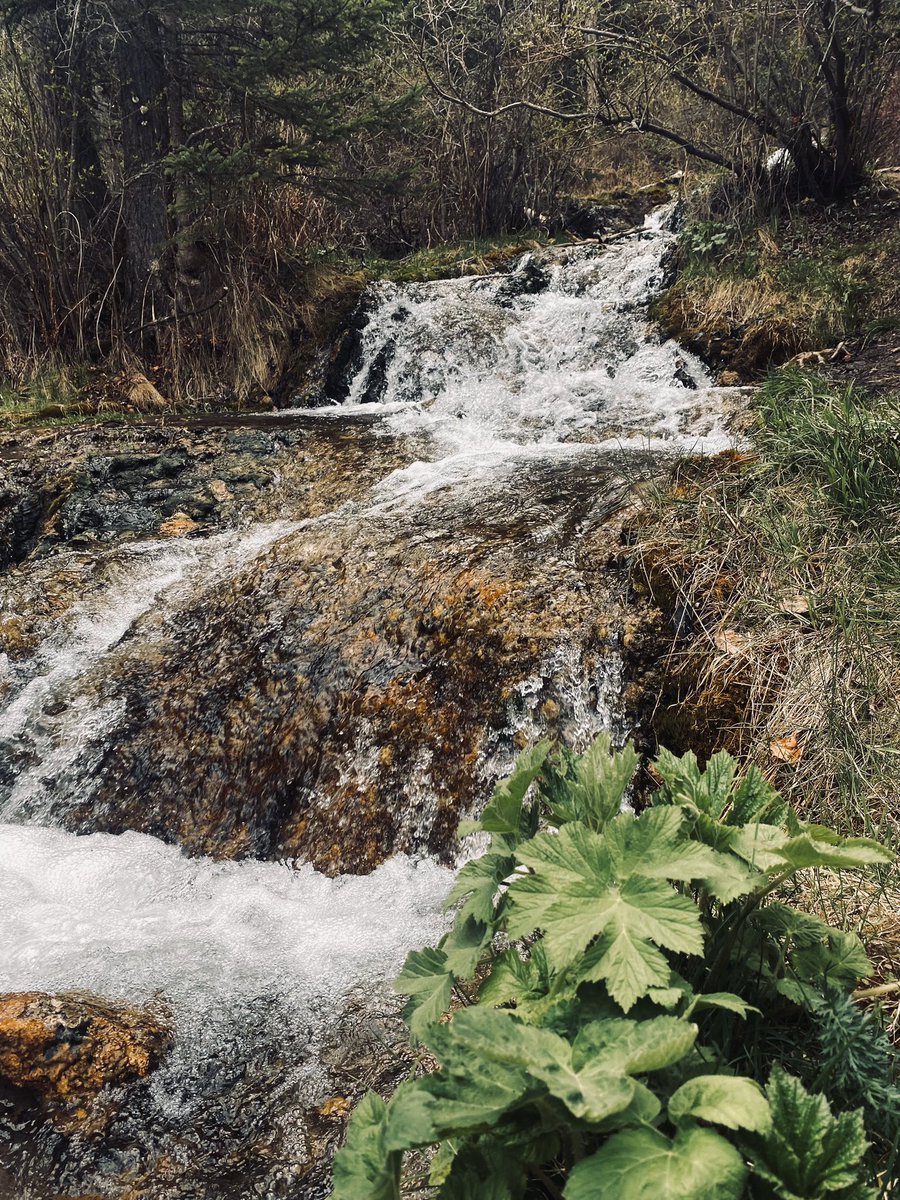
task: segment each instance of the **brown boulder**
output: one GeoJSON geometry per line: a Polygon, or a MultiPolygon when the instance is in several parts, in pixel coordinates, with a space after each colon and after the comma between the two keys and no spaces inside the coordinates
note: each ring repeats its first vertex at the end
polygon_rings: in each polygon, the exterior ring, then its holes
{"type": "Polygon", "coordinates": [[[172,1032],[157,1015],[147,1011],[119,1006],[80,994],[49,995],[44,993],[0,994],[0,1085],[20,1096],[26,1105],[42,1111],[59,1129],[92,1131],[103,1127],[111,1113],[97,1102],[106,1087],[119,1087],[146,1077],[158,1064],[172,1043],[172,1032]]]}

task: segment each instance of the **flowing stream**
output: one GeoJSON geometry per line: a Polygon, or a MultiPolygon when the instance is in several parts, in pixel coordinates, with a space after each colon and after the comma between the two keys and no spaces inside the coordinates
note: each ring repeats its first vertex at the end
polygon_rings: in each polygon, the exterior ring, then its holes
{"type": "Polygon", "coordinates": [[[315,504],[326,484],[280,481],[272,517],[204,538],[107,540],[94,547],[58,545],[0,581],[0,610],[14,612],[26,593],[59,596],[34,654],[0,662],[0,992],[75,991],[156,1007],[175,1023],[176,1047],[154,1076],[132,1092],[103,1139],[66,1138],[0,1109],[0,1196],[29,1200],[88,1195],[146,1200],[309,1197],[328,1194],[321,1163],[335,1137],[315,1114],[330,1097],[351,1095],[404,1064],[388,984],[409,950],[440,937],[456,853],[453,832],[529,740],[549,733],[579,750],[601,729],[623,738],[622,579],[609,567],[615,514],[670,449],[708,453],[729,447],[726,393],[713,387],[702,363],[655,333],[646,316],[674,237],[667,211],[605,245],[555,248],[524,258],[509,275],[373,288],[322,408],[283,416],[308,430],[332,501],[315,504]]]}

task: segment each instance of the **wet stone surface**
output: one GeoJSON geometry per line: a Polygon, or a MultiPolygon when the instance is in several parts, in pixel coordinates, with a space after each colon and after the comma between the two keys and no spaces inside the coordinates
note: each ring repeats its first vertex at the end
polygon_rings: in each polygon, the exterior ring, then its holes
{"type": "MultiPolygon", "coordinates": [[[[617,537],[613,518],[641,465],[602,457],[579,472],[534,460],[494,480],[434,493],[412,507],[399,503],[390,490],[353,501],[368,477],[401,451],[390,438],[363,463],[359,441],[310,450],[308,436],[280,476],[277,508],[291,520],[218,534],[188,516],[151,541],[105,528],[96,553],[73,538],[68,550],[41,543],[27,573],[8,577],[0,629],[10,662],[6,687],[25,696],[37,647],[56,623],[89,611],[83,645],[36,666],[28,719],[6,729],[11,773],[0,770],[0,794],[9,817],[58,822],[78,832],[140,830],[218,858],[298,858],[330,873],[368,871],[396,851],[446,852],[460,817],[487,793],[494,771],[513,758],[518,745],[544,730],[565,737],[577,711],[597,730],[611,721],[617,693],[615,595],[622,583],[607,567],[617,537]],[[330,499],[338,512],[315,515],[330,499]]],[[[106,475],[171,480],[175,454],[150,460],[101,455],[106,475]]],[[[211,459],[217,478],[244,474],[228,434],[225,453],[211,459]]],[[[278,454],[266,434],[264,464],[278,454]]]]}
{"type": "Polygon", "coordinates": [[[0,1186],[23,1200],[98,1194],[109,1200],[309,1200],[328,1195],[328,1161],[352,1103],[369,1084],[386,1092],[408,1060],[394,1042],[397,1007],[388,987],[410,949],[437,942],[447,923],[441,906],[452,885],[458,817],[475,813],[521,749],[545,735],[582,750],[603,729],[623,741],[636,677],[622,678],[650,638],[629,608],[622,542],[642,485],[671,446],[707,454],[730,444],[724,403],[702,365],[648,324],[647,305],[664,284],[674,235],[664,216],[604,246],[558,247],[502,276],[373,288],[343,382],[344,409],[261,418],[0,435],[0,934],[13,948],[0,964],[3,991],[91,992],[142,1007],[161,997],[174,1015],[175,1045],[96,1138],[79,1138],[16,1112],[0,1122],[0,1186]]]}

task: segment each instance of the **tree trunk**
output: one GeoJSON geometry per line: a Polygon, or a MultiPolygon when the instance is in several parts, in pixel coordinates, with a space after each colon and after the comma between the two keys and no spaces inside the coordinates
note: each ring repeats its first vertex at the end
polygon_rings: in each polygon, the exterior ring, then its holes
{"type": "MultiPolygon", "coordinates": [[[[131,23],[124,29],[118,47],[124,187],[123,216],[126,238],[124,257],[124,289],[127,333],[144,334],[155,321],[167,315],[170,304],[166,289],[163,260],[169,235],[166,186],[162,161],[170,149],[167,106],[166,35],[164,27],[152,13],[132,10],[131,23]]],[[[141,343],[146,350],[147,337],[141,337],[141,343]]]]}

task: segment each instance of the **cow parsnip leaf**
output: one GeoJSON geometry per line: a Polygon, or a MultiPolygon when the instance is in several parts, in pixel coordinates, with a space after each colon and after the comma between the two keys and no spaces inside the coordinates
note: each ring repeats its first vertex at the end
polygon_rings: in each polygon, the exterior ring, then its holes
{"type": "Polygon", "coordinates": [[[614,1114],[623,1112],[634,1103],[637,1092],[632,1075],[649,1073],[669,1066],[683,1058],[694,1045],[698,1029],[687,1022],[667,1016],[640,1022],[617,1018],[592,1023],[580,1032],[573,1044],[545,1030],[527,1028],[522,1039],[523,1064],[533,1076],[542,1080],[551,1094],[562,1101],[573,1115],[592,1123],[602,1122],[614,1114]]]}
{"type": "Polygon", "coordinates": [[[613,1135],[598,1152],[574,1166],[564,1192],[565,1200],[596,1200],[600,1197],[615,1196],[617,1200],[691,1200],[741,1200],[748,1171],[739,1152],[720,1135],[709,1129],[694,1127],[678,1131],[673,1141],[653,1129],[630,1129],[613,1135]]]}
{"type": "Polygon", "coordinates": [[[532,948],[527,959],[523,959],[515,948],[511,947],[493,959],[491,972],[482,985],[479,994],[479,1001],[484,1004],[496,1006],[515,1003],[517,1015],[528,1021],[546,1011],[548,1004],[558,1003],[565,999],[574,999],[574,986],[560,990],[557,986],[551,999],[550,994],[555,981],[547,962],[542,942],[538,941],[532,948]]]}
{"type": "Polygon", "coordinates": [[[726,820],[729,825],[742,826],[750,823],[763,821],[776,826],[782,823],[788,807],[778,793],[757,767],[751,766],[736,788],[726,820]]]}
{"type": "Polygon", "coordinates": [[[623,879],[635,874],[651,878],[701,882],[720,900],[726,903],[752,892],[759,876],[731,854],[718,852],[702,842],[692,840],[686,828],[685,818],[680,809],[662,807],[648,809],[636,820],[625,813],[606,830],[606,840],[616,878],[623,879]]]}
{"type": "Polygon", "coordinates": [[[579,978],[591,982],[605,981],[609,993],[625,1012],[629,1012],[639,998],[668,988],[671,969],[666,957],[650,942],[634,935],[627,929],[620,929],[613,935],[604,937],[584,953],[583,966],[579,971],[579,978]]]}
{"type": "Polygon", "coordinates": [[[444,953],[448,970],[457,979],[469,979],[473,977],[486,948],[491,942],[492,932],[488,926],[471,916],[458,918],[453,928],[441,941],[439,949],[444,953]]]}
{"type": "Polygon", "coordinates": [[[668,1016],[640,1022],[617,1018],[590,1023],[572,1042],[552,1031],[523,1024],[511,1013],[477,1007],[457,1012],[450,1023],[429,1029],[426,1042],[443,1068],[437,1075],[417,1080],[414,1088],[400,1089],[392,1109],[391,1128],[423,1144],[486,1128],[505,1114],[548,1095],[561,1102],[574,1117],[596,1124],[629,1108],[635,1099],[636,1085],[631,1076],[665,1068],[685,1056],[695,1043],[697,1026],[668,1016]]]}
{"type": "Polygon", "coordinates": [[[623,1018],[609,1018],[594,1022],[585,1027],[576,1038],[573,1051],[576,1064],[591,1058],[601,1058],[629,1074],[647,1074],[670,1066],[684,1058],[694,1046],[699,1031],[696,1025],[683,1019],[667,1016],[662,1016],[640,1021],[623,1018]]]}
{"type": "Polygon", "coordinates": [[[821,989],[830,985],[850,990],[855,987],[858,981],[871,975],[873,968],[860,939],[856,934],[826,927],[823,938],[815,944],[799,947],[790,955],[790,966],[793,973],[800,979],[814,984],[821,989]]]}
{"type": "Polygon", "coordinates": [[[523,808],[525,795],[540,771],[551,749],[551,742],[542,741],[521,755],[510,777],[498,784],[479,821],[470,827],[486,832],[520,836],[523,832],[523,808]]]}
{"type": "Polygon", "coordinates": [[[333,1171],[333,1200],[400,1200],[401,1153],[396,1150],[389,1150],[386,1143],[388,1116],[387,1106],[381,1098],[370,1091],[357,1106],[348,1129],[346,1145],[336,1154],[333,1171]]]}
{"type": "MultiPolygon", "coordinates": [[[[534,874],[513,880],[509,893],[508,931],[512,937],[526,936],[536,929],[543,930],[547,956],[557,970],[575,961],[597,935],[625,935],[605,977],[627,997],[634,986],[634,980],[646,974],[648,957],[627,947],[643,942],[684,954],[702,954],[703,930],[698,907],[663,880],[638,874],[638,863],[629,861],[630,876],[623,878],[616,873],[604,837],[576,822],[553,834],[541,834],[520,848],[518,857],[534,874]]],[[[656,866],[652,849],[644,858],[644,866],[653,871],[656,866]]]]}
{"type": "Polygon", "coordinates": [[[743,1129],[761,1133],[770,1128],[771,1116],[768,1102],[759,1085],[750,1079],[723,1075],[703,1075],[693,1077],[675,1091],[668,1103],[668,1115],[677,1126],[687,1119],[698,1119],[735,1129],[743,1129]]]}
{"type": "Polygon", "coordinates": [[[395,990],[402,995],[407,995],[409,999],[403,1015],[415,1037],[421,1038],[428,1026],[439,1021],[449,1006],[453,981],[449,969],[447,955],[441,950],[429,948],[424,950],[411,952],[408,956],[402,971],[395,981],[395,990]]]}
{"type": "Polygon", "coordinates": [[[781,874],[790,869],[797,870],[819,867],[838,869],[856,869],[893,862],[894,856],[887,848],[872,840],[863,838],[843,838],[819,826],[804,826],[797,834],[773,825],[751,824],[735,831],[731,843],[733,852],[759,870],[773,874],[781,874]]]}
{"type": "Polygon", "coordinates": [[[862,1159],[868,1147],[861,1110],[834,1117],[825,1097],[808,1092],[798,1080],[777,1067],[772,1072],[767,1092],[772,1118],[771,1127],[764,1136],[755,1136],[747,1141],[754,1171],[771,1185],[781,1200],[820,1200],[829,1193],[863,1185],[862,1159]]]}
{"type": "Polygon", "coordinates": [[[554,797],[550,804],[551,815],[560,824],[579,821],[596,831],[601,831],[620,811],[625,793],[633,778],[640,759],[630,743],[621,751],[614,752],[609,734],[601,734],[586,752],[574,764],[574,777],[562,793],[554,797]]]}
{"type": "Polygon", "coordinates": [[[522,1032],[526,1029],[511,1013],[478,1007],[458,1011],[449,1023],[432,1026],[426,1031],[425,1042],[443,1068],[439,1073],[416,1080],[416,1091],[400,1089],[392,1107],[392,1129],[416,1130],[417,1144],[435,1143],[460,1134],[487,1130],[508,1112],[546,1093],[546,1088],[524,1068],[522,1032]],[[399,1109],[396,1120],[402,1124],[394,1125],[394,1107],[399,1109]]]}
{"type": "Polygon", "coordinates": [[[787,840],[776,852],[786,864],[797,869],[824,867],[836,869],[850,869],[892,863],[895,856],[885,847],[871,839],[859,838],[842,838],[821,827],[808,826],[800,834],[787,840]]]}
{"type": "MultiPolygon", "coordinates": [[[[459,872],[445,904],[447,910],[464,900],[457,917],[458,922],[470,918],[490,927],[496,916],[495,899],[504,881],[515,868],[515,859],[511,851],[504,847],[498,851],[489,853],[464,865],[459,872]]],[[[502,839],[494,838],[495,846],[502,839]]]]}

